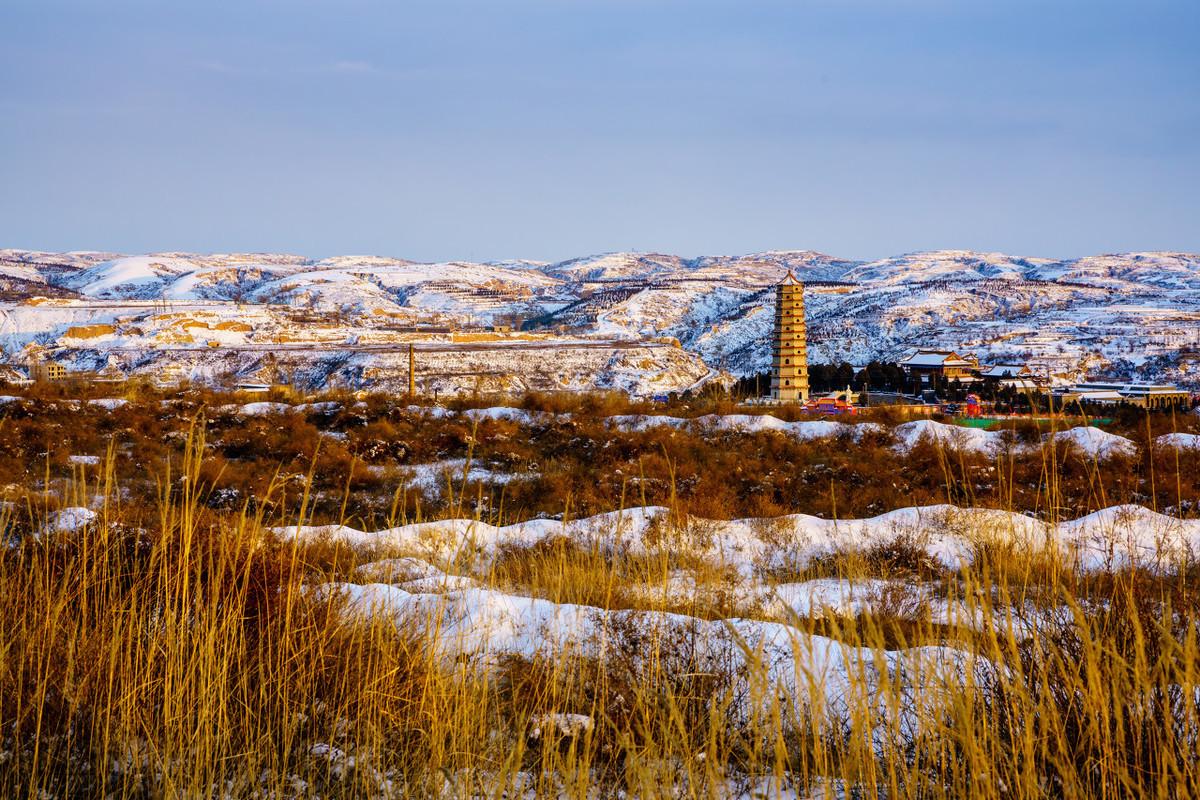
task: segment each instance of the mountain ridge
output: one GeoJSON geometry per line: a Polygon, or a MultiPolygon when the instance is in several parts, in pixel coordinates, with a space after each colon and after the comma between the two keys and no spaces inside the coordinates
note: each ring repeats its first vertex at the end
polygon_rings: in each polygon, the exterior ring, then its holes
{"type": "MultiPolygon", "coordinates": [[[[354,255],[314,259],[287,253],[206,254],[171,252],[126,256],[97,252],[56,253],[0,249],[0,298],[13,305],[0,306],[0,346],[11,360],[27,345],[63,346],[65,332],[87,318],[89,306],[97,318],[124,320],[118,331],[150,330],[158,326],[149,312],[119,311],[123,305],[160,302],[176,307],[227,303],[258,309],[250,339],[307,337],[297,318],[326,318],[341,326],[327,335],[349,342],[382,335],[381,331],[416,325],[484,327],[499,324],[605,341],[672,340],[712,369],[741,375],[768,367],[773,286],[790,271],[809,284],[807,313],[813,361],[894,359],[919,346],[969,350],[987,358],[1030,361],[1057,370],[1110,372],[1200,382],[1190,352],[1200,349],[1200,254],[1167,250],[1100,254],[1063,260],[956,249],[916,251],[871,261],[845,259],[811,250],[772,250],[740,255],[685,256],[627,251],[592,254],[550,263],[523,260],[422,262],[386,256],[354,255]],[[34,311],[27,304],[40,293],[72,307],[34,311]]],[[[133,348],[140,339],[117,332],[115,340],[133,348]]],[[[165,346],[188,337],[172,334],[152,346],[165,346]]],[[[87,345],[103,349],[107,339],[87,345]]]]}

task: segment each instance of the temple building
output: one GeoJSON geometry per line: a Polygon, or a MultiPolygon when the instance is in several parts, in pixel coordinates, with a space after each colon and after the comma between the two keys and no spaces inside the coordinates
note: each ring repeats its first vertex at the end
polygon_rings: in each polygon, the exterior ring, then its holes
{"type": "Polygon", "coordinates": [[[978,379],[979,363],[973,355],[960,355],[952,351],[936,350],[919,350],[899,363],[911,380],[918,381],[922,384],[929,384],[935,376],[942,381],[956,380],[962,382],[972,382],[978,379]]]}
{"type": "Polygon", "coordinates": [[[805,314],[804,307],[803,284],[790,272],[776,288],[776,304],[773,341],[771,399],[781,403],[807,403],[809,392],[805,314]]]}

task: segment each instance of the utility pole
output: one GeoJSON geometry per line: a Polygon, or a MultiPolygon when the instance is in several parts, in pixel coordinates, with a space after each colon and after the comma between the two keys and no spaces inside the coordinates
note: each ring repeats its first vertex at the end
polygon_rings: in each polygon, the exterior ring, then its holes
{"type": "Polygon", "coordinates": [[[408,352],[409,372],[408,379],[408,399],[411,400],[415,397],[416,392],[415,385],[415,349],[413,343],[409,343],[408,352]]]}

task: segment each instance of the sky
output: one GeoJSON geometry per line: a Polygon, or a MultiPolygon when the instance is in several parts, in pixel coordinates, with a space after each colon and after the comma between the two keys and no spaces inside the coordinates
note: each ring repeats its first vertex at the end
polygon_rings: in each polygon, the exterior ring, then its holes
{"type": "Polygon", "coordinates": [[[961,248],[1060,258],[1108,252],[1200,249],[1200,2],[1022,0],[685,0],[520,0],[400,2],[289,0],[134,1],[0,0],[0,247],[69,250],[378,254],[424,260],[529,258],[549,261],[613,250],[729,255],[775,249],[815,249],[845,258],[869,259],[924,249],[961,248]]]}

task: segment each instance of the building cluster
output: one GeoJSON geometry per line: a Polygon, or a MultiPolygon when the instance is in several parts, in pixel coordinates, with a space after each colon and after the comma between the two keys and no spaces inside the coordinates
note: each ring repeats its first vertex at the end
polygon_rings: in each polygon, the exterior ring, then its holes
{"type": "Polygon", "coordinates": [[[1083,402],[1104,405],[1129,404],[1153,409],[1189,404],[1192,397],[1188,391],[1175,385],[1135,382],[1098,382],[1054,383],[1048,375],[1038,375],[1026,364],[982,364],[972,355],[940,350],[919,350],[899,363],[915,386],[925,389],[953,381],[966,385],[991,380],[1002,386],[1045,394],[1064,403],[1083,402]]]}
{"type": "MultiPolygon", "coordinates": [[[[72,371],[67,366],[48,357],[43,348],[32,346],[27,348],[22,361],[16,363],[0,364],[0,383],[15,386],[22,386],[43,383],[79,382],[98,384],[113,384],[125,382],[128,378],[123,369],[113,361],[100,370],[72,371]]],[[[164,370],[159,373],[158,382],[165,380],[171,375],[171,370],[164,370]]]]}
{"type": "Polygon", "coordinates": [[[1153,409],[1162,409],[1189,404],[1191,397],[1189,392],[1177,386],[1168,384],[1105,382],[1084,382],[1061,387],[1056,387],[1050,391],[1052,396],[1061,400],[1065,403],[1084,402],[1102,405],[1130,404],[1153,409]]]}
{"type": "Polygon", "coordinates": [[[911,381],[922,388],[927,388],[936,383],[944,384],[951,381],[967,384],[985,380],[994,380],[1001,385],[1021,389],[1039,389],[1049,383],[1048,378],[1040,377],[1026,364],[983,364],[973,355],[940,350],[919,350],[898,363],[911,381]]]}

